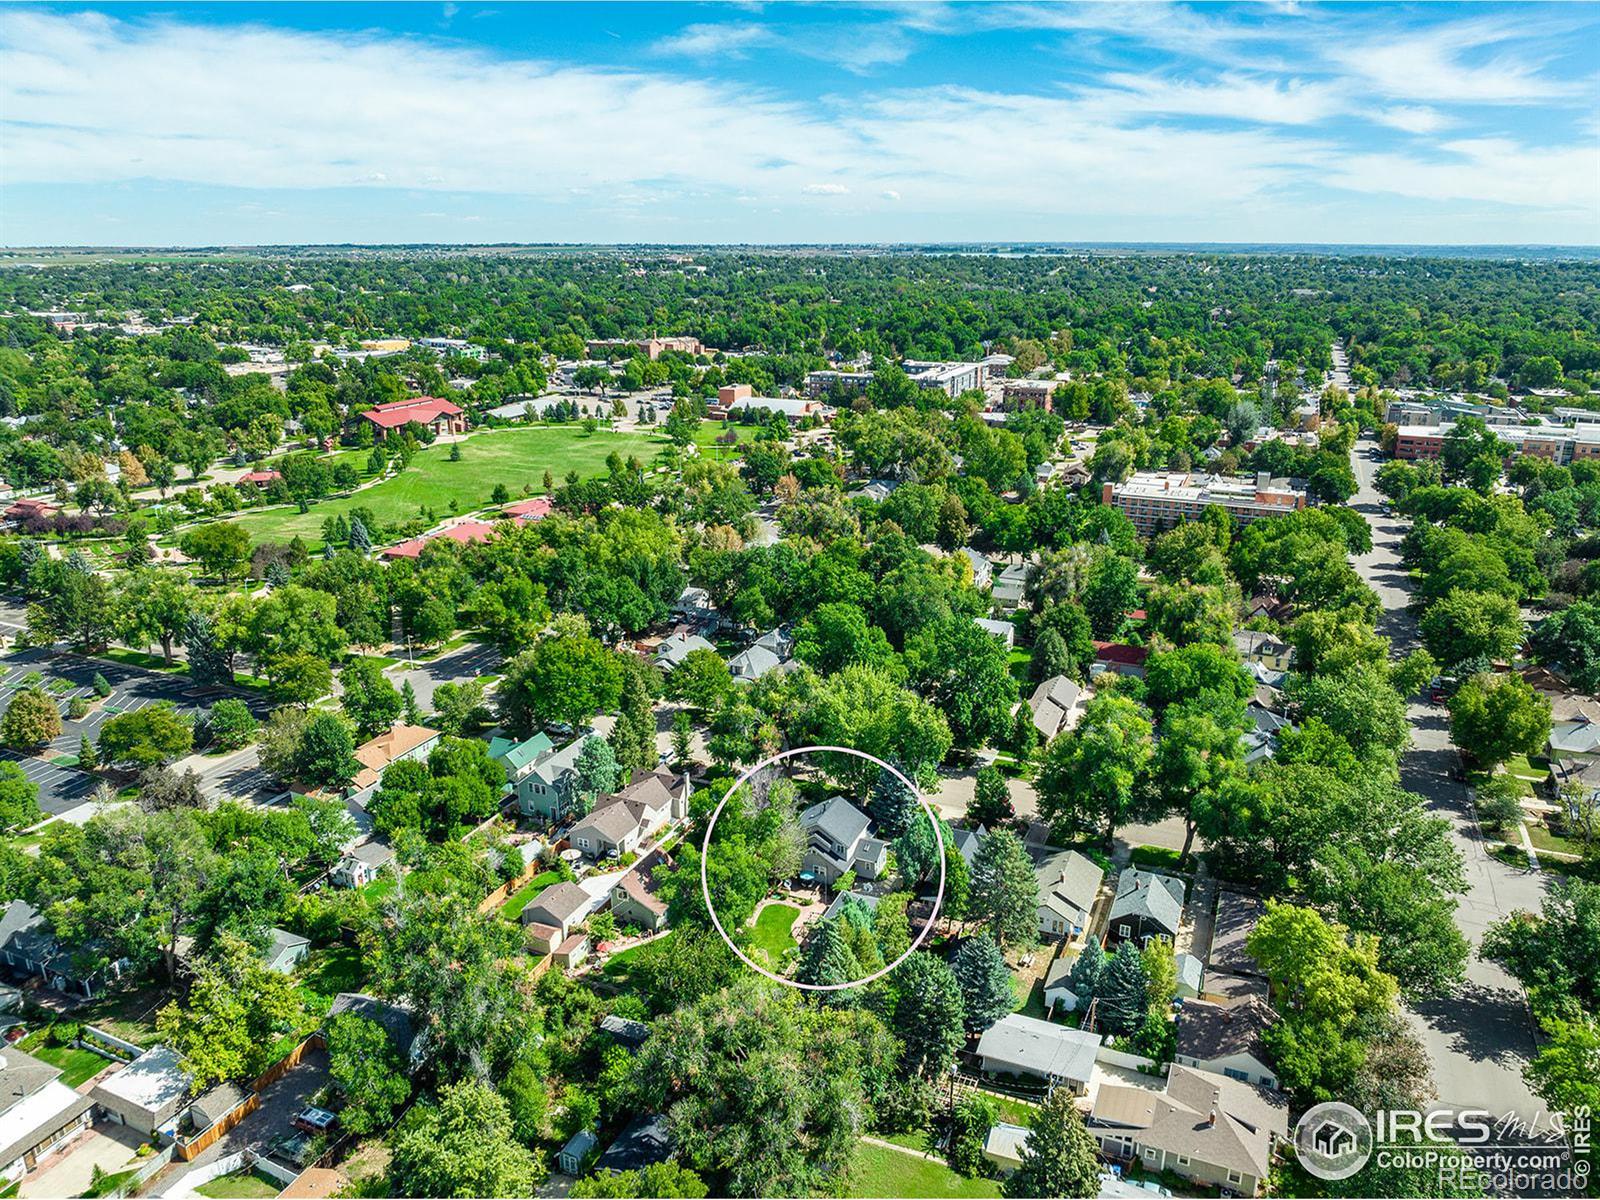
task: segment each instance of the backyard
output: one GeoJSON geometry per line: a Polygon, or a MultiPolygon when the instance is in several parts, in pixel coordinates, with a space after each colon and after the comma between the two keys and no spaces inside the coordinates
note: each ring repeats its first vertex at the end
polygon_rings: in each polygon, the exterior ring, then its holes
{"type": "Polygon", "coordinates": [[[999,1185],[994,1180],[962,1177],[942,1162],[868,1143],[858,1143],[848,1195],[858,1197],[914,1196],[928,1198],[980,1198],[1001,1196],[999,1185]]]}
{"type": "Polygon", "coordinates": [[[546,871],[536,876],[510,897],[500,910],[502,915],[509,920],[517,921],[523,911],[541,892],[561,879],[561,875],[555,871],[546,871]]]}
{"type": "Polygon", "coordinates": [[[800,909],[792,905],[775,902],[764,906],[756,916],[750,942],[752,948],[765,954],[770,965],[775,968],[782,964],[786,952],[796,947],[797,943],[791,932],[794,923],[800,913],[800,909]]]}
{"type": "Polygon", "coordinates": [[[222,1176],[198,1186],[195,1190],[197,1194],[217,1200],[250,1200],[257,1197],[275,1197],[284,1187],[265,1173],[252,1169],[222,1176]]]}
{"type": "Polygon", "coordinates": [[[421,450],[401,474],[350,494],[312,505],[304,514],[291,504],[245,514],[234,520],[257,540],[285,542],[299,535],[309,547],[320,546],[323,521],[361,506],[370,510],[380,523],[393,524],[416,518],[420,509],[430,509],[440,520],[454,512],[465,513],[488,506],[495,486],[503,485],[514,498],[543,491],[542,476],[547,469],[558,482],[573,469],[586,478],[604,472],[607,457],[614,451],[626,459],[632,455],[649,464],[665,444],[665,438],[643,433],[620,434],[601,431],[589,434],[572,425],[523,427],[485,431],[460,442],[462,460],[450,462],[450,445],[435,445],[421,450]]]}
{"type": "Polygon", "coordinates": [[[19,1049],[63,1071],[60,1081],[69,1087],[75,1088],[108,1066],[112,1060],[92,1051],[70,1046],[59,1046],[50,1044],[47,1030],[39,1030],[19,1042],[19,1049]]]}

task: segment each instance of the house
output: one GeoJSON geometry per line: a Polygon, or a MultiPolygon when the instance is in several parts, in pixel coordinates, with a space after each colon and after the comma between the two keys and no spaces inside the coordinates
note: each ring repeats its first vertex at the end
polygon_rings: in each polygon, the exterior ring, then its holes
{"type": "Polygon", "coordinates": [[[20,498],[6,508],[3,515],[6,522],[15,526],[21,526],[34,519],[44,519],[53,516],[59,511],[57,507],[39,499],[33,498],[20,498]]]}
{"type": "Polygon", "coordinates": [[[425,1059],[427,1047],[427,1031],[418,1028],[409,1007],[385,1001],[363,993],[338,993],[330,1007],[329,1019],[347,1013],[352,1013],[374,1022],[384,1029],[394,1050],[408,1071],[414,1070],[425,1059]]]}
{"type": "Polygon", "coordinates": [[[888,844],[869,835],[871,821],[868,815],[840,795],[803,810],[800,820],[808,839],[808,846],[801,867],[823,883],[831,885],[847,870],[853,870],[858,878],[870,880],[877,878],[886,865],[888,844]]]}
{"type": "Polygon", "coordinates": [[[588,936],[581,932],[574,932],[558,945],[552,953],[556,962],[565,969],[573,969],[581,965],[587,959],[590,946],[588,936]]]}
{"type": "Polygon", "coordinates": [[[1548,742],[1548,753],[1550,758],[1585,759],[1600,758],[1600,707],[1588,702],[1571,698],[1559,705],[1553,702],[1551,730],[1548,742]]]}
{"type": "Polygon", "coordinates": [[[1222,890],[1217,897],[1210,952],[1207,961],[1208,972],[1226,973],[1248,977],[1262,977],[1263,973],[1246,946],[1246,939],[1265,912],[1265,906],[1261,898],[1230,890],[1222,890]]]}
{"type": "Polygon", "coordinates": [[[1080,684],[1064,675],[1057,675],[1038,684],[1028,702],[1034,725],[1047,741],[1062,732],[1076,728],[1093,694],[1093,689],[1080,684]]]}
{"type": "Polygon", "coordinates": [[[345,853],[330,873],[330,882],[336,886],[353,889],[362,888],[376,880],[395,859],[395,851],[385,843],[375,840],[368,840],[359,843],[345,853]]]}
{"type": "Polygon", "coordinates": [[[360,765],[351,787],[350,797],[363,808],[380,786],[383,775],[394,762],[405,760],[425,761],[440,739],[439,731],[402,723],[362,744],[353,752],[360,765]]]}
{"type": "Polygon", "coordinates": [[[899,486],[899,481],[892,479],[875,479],[849,491],[847,499],[861,498],[877,503],[883,503],[899,486]]]}
{"type": "Polygon", "coordinates": [[[91,999],[109,982],[120,976],[127,960],[119,959],[102,968],[88,969],[81,967],[59,943],[46,919],[28,902],[18,899],[12,901],[0,916],[0,957],[18,973],[36,977],[54,990],[91,999]]]}
{"type": "Polygon", "coordinates": [[[1143,679],[1146,673],[1146,662],[1149,652],[1147,647],[1111,642],[1094,641],[1095,658],[1091,666],[1091,676],[1109,672],[1119,675],[1143,679]]]}
{"type": "Polygon", "coordinates": [[[1276,634],[1261,631],[1237,630],[1233,635],[1233,644],[1240,656],[1247,664],[1254,663],[1272,672],[1285,673],[1291,669],[1294,657],[1294,648],[1276,634]]]}
{"type": "Polygon", "coordinates": [[[1143,1087],[1106,1083],[1098,1090],[1086,1124],[1108,1158],[1138,1163],[1148,1172],[1167,1170],[1201,1185],[1226,1189],[1245,1196],[1258,1194],[1269,1172],[1275,1146],[1288,1135],[1287,1104],[1279,1093],[1175,1063],[1169,1067],[1165,1090],[1158,1092],[1143,1087]]]}
{"type": "Polygon", "coordinates": [[[1180,926],[1185,893],[1184,881],[1170,876],[1129,868],[1123,870],[1118,879],[1117,892],[1110,911],[1107,936],[1108,944],[1130,940],[1142,946],[1157,936],[1174,940],[1180,926]]]}
{"type": "Polygon", "coordinates": [[[1203,991],[1204,967],[1199,958],[1189,953],[1178,953],[1175,958],[1177,981],[1176,994],[1179,999],[1191,999],[1199,997],[1203,991]]]}
{"type": "Polygon", "coordinates": [[[982,630],[992,636],[1000,639],[1009,650],[1014,646],[1015,636],[1015,627],[1012,622],[979,617],[974,617],[973,622],[982,630]]]}
{"type": "Polygon", "coordinates": [[[523,925],[538,924],[547,925],[559,931],[561,941],[567,939],[574,928],[584,920],[595,906],[589,894],[575,882],[560,881],[545,889],[522,910],[521,919],[523,925]]]}
{"type": "Polygon", "coordinates": [[[1002,612],[1012,612],[1022,605],[1031,568],[1027,562],[1007,565],[993,581],[991,587],[991,597],[997,609],[1002,612]]]}
{"type": "Polygon", "coordinates": [[[596,1171],[621,1172],[639,1169],[668,1160],[673,1154],[673,1141],[667,1118],[661,1114],[642,1114],[634,1119],[606,1150],[595,1164],[596,1171]]]}
{"type": "Polygon", "coordinates": [[[631,926],[647,932],[657,932],[666,926],[667,906],[657,895],[657,884],[654,871],[666,861],[659,852],[653,852],[638,862],[611,887],[611,910],[619,927],[626,928],[631,926]]]}
{"type": "Polygon", "coordinates": [[[707,589],[691,585],[685,587],[671,607],[671,613],[675,618],[692,624],[713,621],[718,618],[718,612],[707,589]]]}
{"type": "Polygon", "coordinates": [[[417,560],[430,542],[437,540],[452,541],[459,545],[488,542],[495,536],[496,529],[493,524],[476,520],[458,522],[433,533],[410,539],[384,549],[380,553],[380,557],[388,561],[403,559],[417,560]]]}
{"type": "Polygon", "coordinates": [[[111,1121],[127,1125],[149,1136],[173,1127],[178,1117],[187,1107],[192,1081],[190,1074],[183,1068],[181,1055],[169,1046],[159,1045],[145,1052],[117,1072],[108,1076],[93,1087],[89,1095],[111,1121]]]}
{"type": "Polygon", "coordinates": [[[1284,715],[1252,702],[1246,709],[1246,714],[1253,726],[1243,734],[1242,743],[1245,752],[1244,760],[1247,765],[1275,755],[1279,736],[1284,730],[1292,728],[1292,722],[1284,715]]]}
{"type": "Polygon", "coordinates": [[[437,436],[466,433],[466,418],[462,409],[448,400],[425,396],[378,405],[362,413],[361,417],[373,425],[378,440],[385,440],[392,431],[399,430],[412,423],[420,424],[437,436]]]}
{"type": "Polygon", "coordinates": [[[1077,960],[1075,956],[1070,959],[1063,955],[1052,962],[1043,981],[1043,997],[1047,1010],[1053,1014],[1058,1007],[1063,1011],[1075,1011],[1078,1006],[1078,998],[1070,985],[1070,977],[1077,960]]]}
{"type": "Polygon", "coordinates": [[[1077,851],[1065,851],[1047,856],[1036,864],[1039,891],[1038,928],[1041,936],[1056,939],[1076,939],[1084,933],[1105,873],[1097,864],[1077,851]]]}
{"type": "Polygon", "coordinates": [[[94,1115],[94,1101],[60,1081],[61,1070],[9,1045],[0,1044],[0,1153],[0,1180],[11,1185],[42,1161],[91,1125],[94,1115]]]}
{"type": "Polygon", "coordinates": [[[581,1130],[567,1142],[557,1156],[557,1169],[566,1175],[577,1176],[586,1173],[588,1161],[598,1146],[598,1137],[591,1130],[581,1130]]]}
{"type": "Polygon", "coordinates": [[[306,958],[311,944],[309,939],[280,928],[275,927],[269,930],[269,944],[260,956],[268,969],[283,975],[291,974],[296,966],[306,958]]]}
{"type": "Polygon", "coordinates": [[[1000,1122],[991,1126],[985,1136],[982,1155],[1007,1175],[1021,1165],[1022,1153],[1030,1132],[1026,1127],[1004,1122],[1000,1122]]]}
{"type": "Polygon", "coordinates": [[[972,569],[973,585],[980,590],[991,585],[993,578],[993,565],[987,557],[970,547],[962,547],[956,553],[966,558],[972,569]]]}
{"type": "Polygon", "coordinates": [[[1085,1093],[1102,1039],[1099,1035],[1014,1013],[1001,1019],[982,1034],[977,1050],[984,1072],[1032,1076],[1059,1086],[1066,1086],[1079,1096],[1085,1093]]]}
{"type": "Polygon", "coordinates": [[[753,643],[729,660],[730,673],[735,680],[752,682],[785,665],[785,660],[769,648],[753,643]]]}
{"type": "Polygon", "coordinates": [[[502,764],[507,777],[506,796],[516,798],[519,809],[526,813],[528,800],[531,795],[532,771],[539,760],[554,749],[554,744],[548,736],[540,732],[523,741],[499,736],[491,738],[489,745],[489,756],[502,764]]]}
{"type": "Polygon", "coordinates": [[[669,674],[678,667],[690,653],[699,650],[707,650],[715,653],[715,647],[711,642],[701,636],[680,631],[662,640],[657,648],[655,656],[656,665],[669,674]]]}
{"type": "Polygon", "coordinates": [[[239,485],[253,486],[259,489],[265,489],[283,478],[280,471],[274,469],[247,472],[237,480],[239,485]]]}
{"type": "Polygon", "coordinates": [[[508,504],[502,510],[505,516],[521,524],[538,522],[546,518],[553,510],[553,504],[548,498],[535,497],[508,504]]]}
{"type": "Polygon", "coordinates": [[[612,795],[598,802],[590,813],[576,824],[568,834],[568,840],[576,848],[597,859],[620,857],[646,844],[671,821],[687,815],[688,780],[680,781],[669,772],[636,772],[628,785],[612,795]]]}
{"type": "Polygon", "coordinates": [[[1278,1080],[1262,1035],[1279,1019],[1264,999],[1251,995],[1235,1003],[1223,1005],[1196,1000],[1186,1002],[1179,1011],[1176,1022],[1176,1059],[1178,1063],[1270,1089],[1278,1088],[1278,1080]]]}
{"type": "Polygon", "coordinates": [[[955,849],[970,870],[982,840],[987,834],[987,830],[981,825],[976,831],[963,828],[953,828],[955,849]]]}
{"type": "Polygon", "coordinates": [[[561,748],[546,750],[531,762],[512,784],[520,815],[550,821],[563,820],[585,801],[578,789],[576,765],[585,744],[593,734],[587,730],[561,748]]]}

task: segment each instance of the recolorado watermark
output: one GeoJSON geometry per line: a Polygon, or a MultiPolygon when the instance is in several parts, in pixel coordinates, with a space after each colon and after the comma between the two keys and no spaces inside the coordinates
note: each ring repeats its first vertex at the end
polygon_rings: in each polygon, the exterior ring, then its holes
{"type": "Polygon", "coordinates": [[[1295,1127],[1293,1141],[1299,1162],[1310,1175],[1329,1181],[1349,1178],[1371,1162],[1381,1167],[1437,1175],[1441,1191],[1451,1184],[1475,1182],[1491,1194],[1580,1194],[1586,1190],[1590,1168],[1590,1110],[1586,1107],[1569,1112],[1541,1113],[1531,1124],[1513,1113],[1496,1114],[1484,1109],[1380,1110],[1370,1117],[1346,1103],[1321,1103],[1307,1110],[1295,1127]]]}

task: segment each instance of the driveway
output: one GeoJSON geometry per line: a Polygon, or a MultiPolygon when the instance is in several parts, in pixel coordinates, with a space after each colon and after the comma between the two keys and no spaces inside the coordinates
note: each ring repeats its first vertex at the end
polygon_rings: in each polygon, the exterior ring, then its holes
{"type": "Polygon", "coordinates": [[[90,1188],[96,1166],[107,1174],[115,1174],[136,1164],[138,1147],[149,1140],[127,1125],[97,1122],[52,1162],[24,1179],[18,1193],[21,1198],[76,1196],[82,1195],[90,1188]]]}
{"type": "MultiPolygon", "coordinates": [[[[1509,866],[1488,855],[1466,788],[1448,775],[1459,761],[1449,738],[1444,709],[1415,703],[1408,707],[1414,746],[1401,759],[1401,785],[1422,797],[1431,811],[1448,820],[1452,841],[1464,860],[1467,889],[1456,912],[1456,923],[1473,945],[1465,984],[1453,994],[1417,1005],[1410,1014],[1432,1061],[1440,1106],[1483,1108],[1497,1114],[1512,1112],[1530,1121],[1544,1109],[1523,1080],[1522,1070],[1535,1050],[1535,1031],[1520,985],[1501,968],[1478,957],[1475,950],[1486,927],[1516,910],[1538,910],[1547,878],[1538,872],[1509,866]]],[[[1413,585],[1397,554],[1406,522],[1381,516],[1382,498],[1372,484],[1379,462],[1368,455],[1376,443],[1364,438],[1357,446],[1353,460],[1360,490],[1349,503],[1366,517],[1373,532],[1373,551],[1353,561],[1359,573],[1377,592],[1384,608],[1378,627],[1401,654],[1418,645],[1416,622],[1407,607],[1413,585]]]]}

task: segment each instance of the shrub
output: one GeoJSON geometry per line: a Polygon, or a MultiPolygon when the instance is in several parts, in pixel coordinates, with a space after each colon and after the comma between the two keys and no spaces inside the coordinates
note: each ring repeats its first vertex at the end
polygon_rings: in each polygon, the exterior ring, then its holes
{"type": "Polygon", "coordinates": [[[102,674],[97,672],[94,676],[92,682],[92,686],[97,696],[104,698],[109,696],[113,690],[111,685],[102,674]]]}

